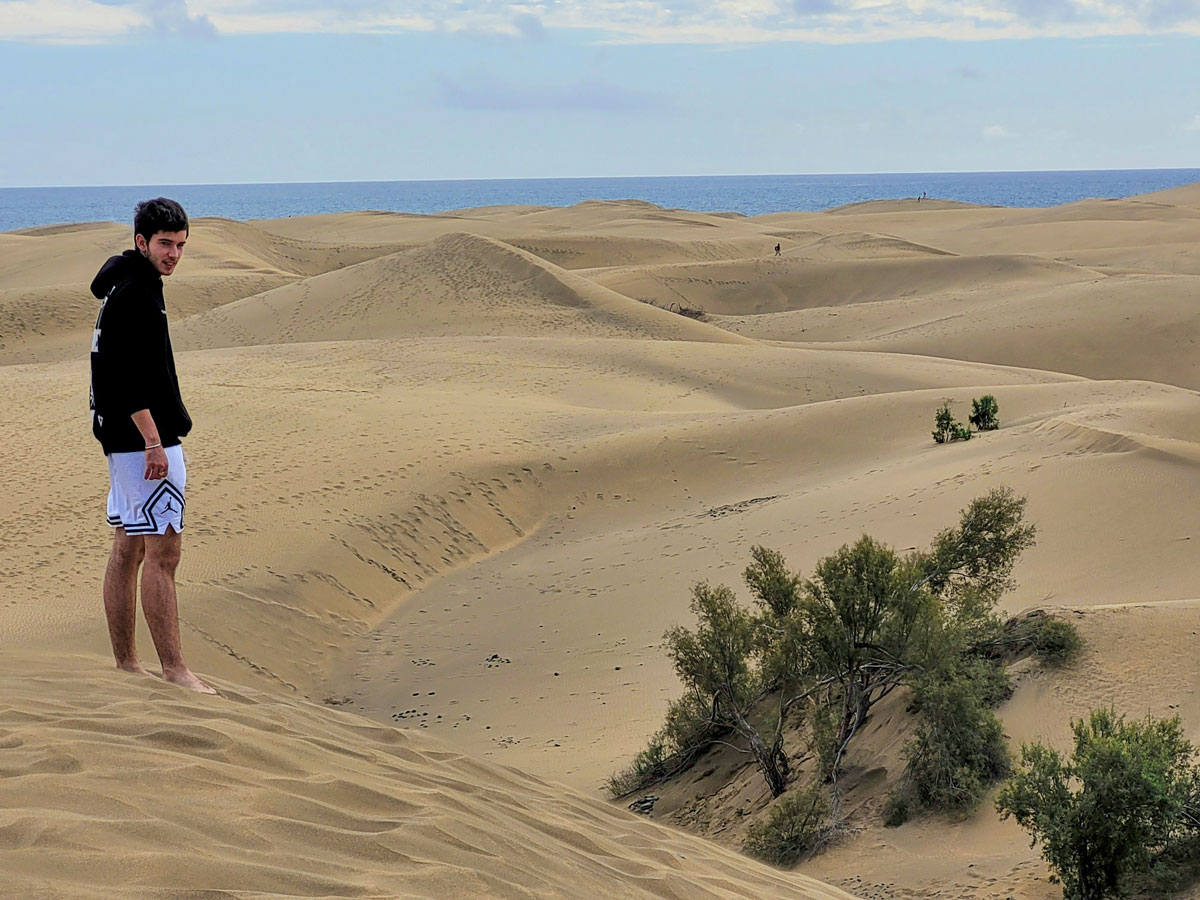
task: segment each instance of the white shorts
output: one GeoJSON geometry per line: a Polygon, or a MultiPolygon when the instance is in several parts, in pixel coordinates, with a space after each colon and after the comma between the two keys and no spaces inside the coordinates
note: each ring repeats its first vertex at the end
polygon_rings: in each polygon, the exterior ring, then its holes
{"type": "Polygon", "coordinates": [[[140,451],[109,454],[107,458],[110,476],[110,490],[107,501],[107,521],[110,526],[123,527],[128,535],[165,534],[168,524],[177,532],[182,532],[185,505],[186,465],[182,444],[164,448],[168,463],[167,478],[156,480],[145,480],[145,453],[140,451]]]}

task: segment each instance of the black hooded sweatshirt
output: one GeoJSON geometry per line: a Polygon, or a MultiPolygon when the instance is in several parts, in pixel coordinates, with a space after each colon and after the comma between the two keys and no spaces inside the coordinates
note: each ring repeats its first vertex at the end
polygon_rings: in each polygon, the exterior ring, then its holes
{"type": "Polygon", "coordinates": [[[133,412],[149,409],[164,447],[178,445],[193,425],[181,398],[167,323],[162,280],[152,263],[137,250],[131,249],[106,261],[91,284],[91,292],[102,301],[91,345],[91,407],[93,415],[93,432],[106,453],[144,451],[145,441],[131,418],[133,412]]]}

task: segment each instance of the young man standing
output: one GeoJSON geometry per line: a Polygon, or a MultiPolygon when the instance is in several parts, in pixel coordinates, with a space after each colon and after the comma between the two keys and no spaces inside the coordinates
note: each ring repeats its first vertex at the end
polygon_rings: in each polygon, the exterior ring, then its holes
{"type": "Polygon", "coordinates": [[[167,681],[202,693],[216,692],[188,669],[181,653],[174,574],[179,561],[185,504],[186,462],[181,443],[192,423],[181,398],[167,325],[162,278],[172,274],[181,257],[189,232],[187,215],[176,201],[159,198],[139,203],[134,213],[135,247],[107,260],[90,286],[93,294],[102,301],[91,345],[91,403],[94,433],[107,455],[110,479],[106,516],[116,532],[102,587],[107,622],[117,668],[144,675],[135,646],[138,571],[141,567],[142,607],[167,681]]]}

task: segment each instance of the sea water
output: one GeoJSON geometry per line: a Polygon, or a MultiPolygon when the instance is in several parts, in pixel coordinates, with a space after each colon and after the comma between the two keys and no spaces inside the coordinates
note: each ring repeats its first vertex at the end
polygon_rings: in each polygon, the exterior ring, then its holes
{"type": "Polygon", "coordinates": [[[141,199],[162,195],[178,200],[192,217],[215,216],[243,220],[362,210],[431,213],[475,207],[510,204],[564,206],[587,200],[639,199],[667,207],[706,211],[730,211],[750,215],[784,211],[817,211],[860,201],[921,196],[979,204],[1020,207],[1045,207],[1090,197],[1119,198],[1200,181],[1200,169],[1155,169],[1027,172],[647,177],[185,185],[0,188],[0,231],[69,222],[106,221],[131,222],[134,205],[141,199]]]}

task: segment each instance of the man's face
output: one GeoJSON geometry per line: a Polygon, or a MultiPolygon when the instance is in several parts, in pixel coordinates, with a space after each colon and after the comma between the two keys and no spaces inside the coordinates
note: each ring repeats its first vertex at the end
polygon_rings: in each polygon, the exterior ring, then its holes
{"type": "Polygon", "coordinates": [[[181,257],[188,235],[188,231],[167,232],[161,231],[156,233],[147,241],[143,235],[135,235],[135,246],[151,263],[160,275],[167,276],[172,274],[181,257]]]}

